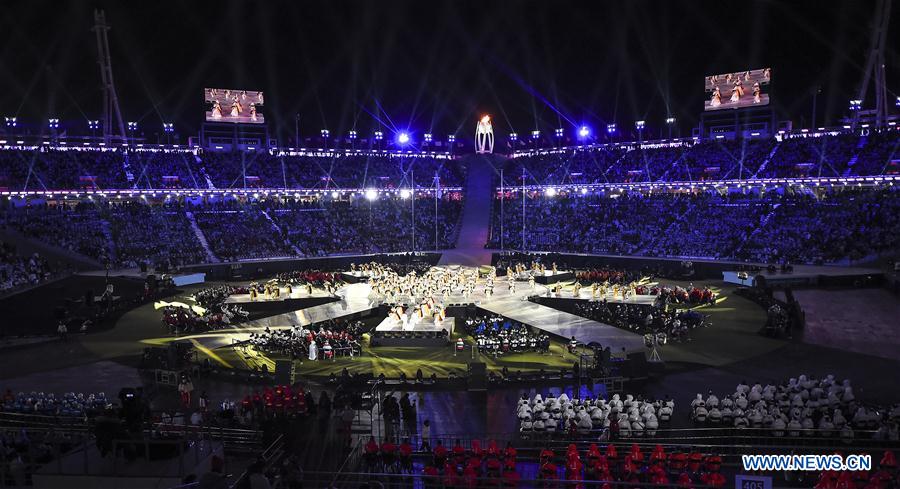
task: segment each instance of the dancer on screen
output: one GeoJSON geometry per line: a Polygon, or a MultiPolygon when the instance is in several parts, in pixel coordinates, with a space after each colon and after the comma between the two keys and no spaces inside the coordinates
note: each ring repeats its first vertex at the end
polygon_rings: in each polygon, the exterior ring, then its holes
{"type": "Polygon", "coordinates": [[[710,106],[713,107],[717,107],[721,105],[721,95],[720,90],[718,86],[715,86],[710,102],[710,106]]]}

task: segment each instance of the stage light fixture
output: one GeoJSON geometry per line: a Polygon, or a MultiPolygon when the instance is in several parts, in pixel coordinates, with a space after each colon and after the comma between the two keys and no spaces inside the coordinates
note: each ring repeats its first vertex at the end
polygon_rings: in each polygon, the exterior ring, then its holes
{"type": "Polygon", "coordinates": [[[533,130],[532,132],[531,130],[531,135],[532,139],[538,139],[540,136],[540,131],[538,130],[533,130]]]}
{"type": "Polygon", "coordinates": [[[559,128],[555,129],[555,136],[558,138],[562,138],[564,135],[564,129],[562,128],[559,128]]]}
{"type": "Polygon", "coordinates": [[[59,119],[57,118],[50,118],[48,124],[49,128],[52,129],[58,129],[59,125],[59,119]]]}
{"type": "Polygon", "coordinates": [[[636,129],[641,130],[645,127],[645,121],[643,120],[637,120],[639,121],[635,121],[635,125],[636,129]]]}
{"type": "Polygon", "coordinates": [[[327,129],[322,129],[320,132],[322,138],[326,138],[327,139],[330,135],[330,131],[327,129]]]}
{"type": "Polygon", "coordinates": [[[585,139],[590,136],[590,129],[588,126],[584,125],[580,127],[578,131],[578,135],[581,139],[585,139]]]}
{"type": "Polygon", "coordinates": [[[545,195],[548,197],[553,197],[557,195],[557,192],[555,188],[551,187],[550,187],[545,190],[545,195]]]}
{"type": "Polygon", "coordinates": [[[164,132],[169,133],[173,133],[174,131],[174,127],[173,123],[163,123],[164,132]]]}
{"type": "Polygon", "coordinates": [[[671,125],[675,123],[676,119],[673,117],[669,117],[665,120],[666,124],[667,124],[671,125]]]}
{"type": "Polygon", "coordinates": [[[17,125],[17,117],[5,117],[5,122],[7,127],[16,127],[17,125]]]}
{"type": "Polygon", "coordinates": [[[514,132],[509,134],[509,139],[512,141],[517,141],[518,137],[517,133],[514,132]]]}
{"type": "Polygon", "coordinates": [[[448,134],[448,142],[450,143],[454,143],[456,138],[454,134],[450,134],[449,136],[448,134]]]}
{"type": "Polygon", "coordinates": [[[607,132],[610,134],[615,133],[617,129],[617,127],[615,123],[611,123],[613,124],[607,124],[607,132]]]}
{"type": "Polygon", "coordinates": [[[88,123],[89,129],[94,130],[98,129],[99,127],[99,120],[88,120],[88,123]]]}
{"type": "Polygon", "coordinates": [[[137,130],[138,125],[137,122],[135,122],[131,121],[127,123],[127,126],[129,131],[133,131],[137,130]]]}
{"type": "Polygon", "coordinates": [[[365,197],[370,201],[374,201],[378,198],[378,194],[376,190],[372,189],[367,189],[365,193],[365,197]]]}
{"type": "Polygon", "coordinates": [[[397,137],[397,142],[402,145],[407,145],[410,141],[410,137],[408,133],[406,132],[400,132],[397,137]]]}
{"type": "Polygon", "coordinates": [[[411,192],[407,189],[402,189],[400,192],[400,197],[403,199],[409,199],[411,195],[411,192]]]}
{"type": "Polygon", "coordinates": [[[383,132],[381,131],[375,131],[374,134],[374,138],[376,141],[380,141],[383,140],[383,132]]]}
{"type": "Polygon", "coordinates": [[[851,111],[857,111],[861,110],[862,106],[862,100],[856,99],[852,100],[850,100],[849,107],[851,111]]]}
{"type": "Polygon", "coordinates": [[[425,133],[423,137],[424,137],[424,141],[427,143],[431,143],[433,139],[433,135],[430,133],[425,133]]]}
{"type": "Polygon", "coordinates": [[[331,194],[331,198],[333,199],[337,199],[339,197],[339,193],[336,191],[332,191],[331,194]]]}
{"type": "Polygon", "coordinates": [[[353,140],[357,139],[357,131],[355,130],[351,130],[348,135],[349,139],[353,140]]]}

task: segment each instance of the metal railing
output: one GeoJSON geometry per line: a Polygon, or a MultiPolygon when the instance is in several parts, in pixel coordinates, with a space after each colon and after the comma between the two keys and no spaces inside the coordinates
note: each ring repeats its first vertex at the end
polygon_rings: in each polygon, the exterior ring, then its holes
{"type": "MultiPolygon", "coordinates": [[[[876,451],[897,446],[895,441],[873,439],[873,430],[855,431],[856,436],[850,439],[834,436],[835,430],[783,430],[784,436],[776,436],[771,428],[677,428],[673,429],[658,429],[655,436],[627,437],[620,436],[610,440],[608,431],[593,431],[588,435],[580,434],[570,435],[564,432],[532,432],[525,436],[521,433],[445,433],[430,436],[429,446],[433,449],[439,440],[449,451],[458,441],[462,447],[470,450],[475,439],[485,448],[489,440],[495,440],[502,449],[509,441],[518,451],[545,448],[564,450],[571,442],[583,449],[593,443],[605,445],[610,443],[627,448],[634,444],[649,449],[661,444],[666,449],[683,449],[687,447],[705,447],[720,454],[742,454],[754,449],[765,449],[767,453],[781,452],[799,448],[811,452],[830,452],[836,449],[847,450],[876,451]],[[787,432],[796,432],[798,436],[790,436],[787,432]]],[[[424,444],[421,435],[417,433],[402,432],[391,441],[405,441],[418,448],[424,444]]],[[[379,443],[385,440],[379,436],[375,439],[379,443]]]]}

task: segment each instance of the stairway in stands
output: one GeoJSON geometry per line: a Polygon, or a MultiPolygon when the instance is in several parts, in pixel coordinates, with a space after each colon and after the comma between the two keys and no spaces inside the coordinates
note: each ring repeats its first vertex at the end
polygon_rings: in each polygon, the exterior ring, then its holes
{"type": "Polygon", "coordinates": [[[758,226],[756,227],[750,232],[746,236],[731,253],[734,257],[744,250],[745,246],[750,242],[753,237],[766,227],[768,223],[774,216],[777,210],[781,205],[781,203],[777,203],[772,207],[771,211],[762,218],[758,226]]]}
{"type": "Polygon", "coordinates": [[[439,264],[457,264],[471,266],[476,266],[489,264],[491,259],[491,251],[485,248],[489,235],[491,214],[493,178],[495,173],[494,162],[499,162],[503,157],[499,155],[480,155],[475,154],[464,157],[463,162],[467,169],[467,179],[464,206],[461,218],[458,224],[458,236],[455,249],[444,251],[439,264]]]}
{"type": "MultiPolygon", "coordinates": [[[[263,215],[271,224],[273,228],[278,236],[285,236],[281,228],[273,218],[269,214],[266,210],[261,210],[263,215]]],[[[290,246],[297,256],[302,256],[304,255],[298,247],[294,244],[286,240],[284,241],[290,246]]]]}
{"type": "Polygon", "coordinates": [[[867,136],[861,136],[856,147],[854,154],[848,162],[846,168],[842,174],[842,176],[847,176],[851,175],[854,171],[854,167],[858,160],[859,156],[861,152],[864,148],[866,144],[867,140],[867,136]]]}
{"type": "Polygon", "coordinates": [[[774,146],[758,169],[754,173],[750,178],[757,178],[757,176],[764,172],[771,159],[775,155],[778,150],[780,146],[780,141],[776,141],[774,146]]]}
{"type": "Polygon", "coordinates": [[[186,211],[185,215],[207,256],[207,260],[212,263],[219,263],[220,261],[216,255],[212,251],[202,230],[200,229],[192,212],[186,211]]]}

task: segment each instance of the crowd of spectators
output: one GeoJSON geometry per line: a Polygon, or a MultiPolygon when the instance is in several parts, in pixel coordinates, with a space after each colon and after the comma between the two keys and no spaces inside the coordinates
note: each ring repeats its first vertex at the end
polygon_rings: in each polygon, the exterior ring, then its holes
{"type": "Polygon", "coordinates": [[[454,247],[462,204],[458,193],[446,194],[435,203],[434,198],[418,197],[414,220],[409,200],[386,197],[373,202],[358,198],[348,201],[330,201],[325,198],[312,202],[240,202],[235,200],[222,202],[177,202],[173,199],[112,201],[64,201],[47,204],[35,203],[22,207],[7,205],[0,213],[0,223],[17,230],[25,235],[120,268],[135,268],[153,264],[158,269],[166,270],[189,264],[206,262],[209,257],[190,219],[194,219],[214,256],[223,261],[352,253],[378,253],[411,251],[415,234],[416,250],[445,249],[454,247]]]}
{"type": "Polygon", "coordinates": [[[638,194],[628,194],[615,198],[593,195],[581,195],[571,194],[551,198],[536,194],[526,200],[524,215],[525,227],[524,246],[522,242],[523,207],[521,201],[495,202],[489,247],[499,249],[502,235],[503,248],[528,250],[625,255],[639,253],[646,242],[662,234],[671,221],[673,215],[679,215],[687,205],[687,199],[662,196],[642,196],[638,194]],[[500,217],[500,204],[511,208],[504,213],[502,224],[500,217]]]}
{"type": "Polygon", "coordinates": [[[44,415],[49,416],[90,417],[100,413],[112,406],[112,401],[107,398],[104,393],[79,393],[69,392],[59,396],[53,393],[37,392],[24,393],[20,392],[15,394],[8,389],[3,393],[2,404],[2,412],[44,415]]]}
{"type": "MultiPolygon", "coordinates": [[[[775,153],[764,168],[755,175],[761,178],[788,177],[826,176],[833,177],[843,175],[846,170],[851,159],[858,149],[859,136],[847,134],[841,135],[815,138],[809,137],[794,137],[783,140],[775,153]]],[[[896,134],[892,135],[896,141],[896,134]]]]}
{"type": "Polygon", "coordinates": [[[900,244],[900,194],[894,188],[874,189],[863,188],[816,192],[799,189],[752,194],[722,194],[714,193],[651,195],[628,193],[616,197],[574,193],[554,196],[534,195],[525,201],[525,243],[523,247],[521,203],[515,212],[505,212],[501,231],[499,203],[495,201],[489,247],[499,248],[502,234],[504,248],[540,251],[740,260],[770,263],[829,263],[847,259],[858,260],[882,252],[896,250],[900,244]]]}
{"type": "Polygon", "coordinates": [[[137,268],[143,263],[154,263],[160,268],[173,268],[206,261],[206,253],[180,206],[165,205],[156,208],[138,203],[110,206],[106,217],[110,225],[116,265],[123,268],[137,268]],[[164,263],[164,267],[159,266],[164,263]]]}
{"type": "MultiPolygon", "coordinates": [[[[414,176],[417,187],[433,187],[436,177],[443,187],[462,187],[467,169],[457,160],[420,156],[349,154],[294,156],[258,151],[162,151],[80,148],[65,151],[48,148],[31,150],[5,149],[0,152],[0,188],[51,190],[90,188],[233,188],[237,187],[294,188],[409,188],[414,176]]],[[[899,171],[892,163],[898,146],[897,130],[860,134],[842,134],[819,137],[789,137],[777,143],[774,139],[712,140],[673,146],[651,143],[627,146],[607,145],[520,156],[505,164],[505,186],[521,185],[523,168],[526,184],[550,184],[655,181],[700,181],[755,176],[762,177],[785,177],[867,175],[899,171]]]]}
{"type": "Polygon", "coordinates": [[[204,234],[208,244],[217,257],[225,261],[234,261],[242,259],[258,259],[276,257],[287,257],[295,254],[272,221],[261,209],[248,204],[236,210],[220,210],[201,212],[193,211],[197,224],[204,234]]]}
{"type": "Polygon", "coordinates": [[[876,191],[850,191],[827,193],[820,196],[800,195],[782,199],[764,226],[759,227],[758,231],[747,236],[747,241],[739,249],[738,256],[743,259],[767,263],[786,263],[835,262],[843,259],[858,260],[880,251],[900,249],[900,193],[893,189],[876,191]]]}
{"type": "Polygon", "coordinates": [[[319,256],[338,253],[383,253],[409,251],[413,249],[413,227],[415,227],[415,250],[426,250],[452,248],[456,240],[458,223],[462,207],[461,199],[446,195],[437,201],[437,207],[433,198],[421,197],[416,199],[415,220],[410,200],[385,198],[370,202],[360,199],[333,202],[323,201],[313,204],[283,206],[270,211],[270,215],[276,220],[289,243],[308,256],[319,256]]]}
{"type": "Polygon", "coordinates": [[[433,187],[436,177],[441,187],[460,187],[465,180],[465,169],[457,160],[441,159],[429,156],[402,156],[357,154],[326,156],[298,156],[278,155],[263,151],[220,152],[214,151],[199,152],[169,149],[161,151],[81,148],[66,150],[42,148],[33,150],[0,149],[0,186],[16,190],[123,189],[223,188],[248,187],[283,188],[398,188],[412,186],[414,175],[416,187],[433,187]]]}
{"type": "Polygon", "coordinates": [[[895,175],[900,174],[900,141],[894,132],[872,132],[861,140],[862,146],[855,160],[849,170],[854,175],[891,174],[895,175]]]}
{"type": "Polygon", "coordinates": [[[16,247],[10,243],[0,241],[0,295],[21,287],[37,285],[55,276],[60,270],[52,265],[37,252],[27,257],[17,253],[16,247]]]}
{"type": "Polygon", "coordinates": [[[33,150],[22,150],[4,149],[0,150],[0,187],[4,186],[12,190],[43,190],[125,188],[131,187],[126,178],[123,152],[110,150],[57,150],[49,148],[41,148],[33,150]]]}
{"type": "Polygon", "coordinates": [[[6,208],[0,216],[4,225],[13,228],[27,237],[43,241],[55,246],[105,262],[113,256],[108,224],[104,221],[99,207],[90,202],[71,205],[45,205],[35,204],[20,208],[6,208]]]}

